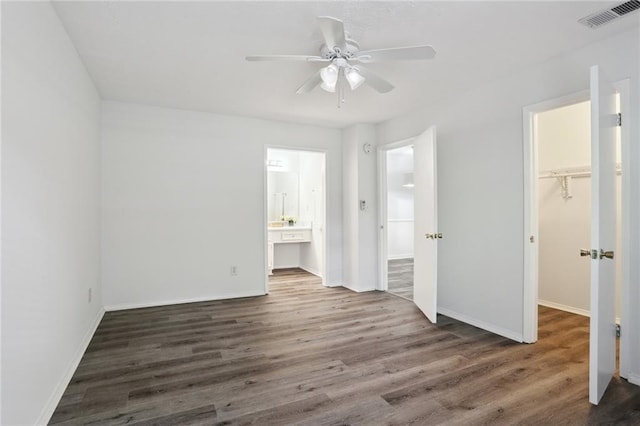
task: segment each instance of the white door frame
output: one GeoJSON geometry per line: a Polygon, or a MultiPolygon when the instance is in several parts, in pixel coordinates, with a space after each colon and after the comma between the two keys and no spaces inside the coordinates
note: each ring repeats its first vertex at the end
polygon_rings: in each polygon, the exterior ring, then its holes
{"type": "Polygon", "coordinates": [[[303,147],[274,145],[264,145],[264,159],[263,163],[264,167],[263,178],[263,227],[264,231],[263,236],[264,264],[264,294],[269,294],[269,276],[267,268],[268,262],[268,251],[267,247],[268,241],[268,224],[269,220],[268,215],[268,170],[267,166],[268,152],[271,149],[318,153],[323,155],[322,185],[323,199],[323,210],[322,214],[323,218],[322,239],[322,265],[321,269],[322,279],[322,285],[327,287],[327,228],[329,228],[327,221],[328,202],[327,191],[327,169],[328,150],[303,147]]]}
{"type": "Polygon", "coordinates": [[[415,137],[402,140],[377,147],[378,171],[378,208],[379,230],[378,259],[379,270],[378,273],[379,278],[375,290],[388,291],[388,245],[387,214],[388,208],[387,201],[387,166],[386,153],[390,150],[412,145],[415,137]]]}
{"type": "MultiPolygon", "coordinates": [[[[524,232],[523,236],[524,252],[523,303],[523,341],[530,344],[538,340],[538,236],[538,178],[537,149],[534,132],[536,114],[542,112],[589,100],[589,89],[580,92],[523,107],[523,155],[524,177],[524,232]],[[529,240],[533,236],[533,243],[529,240]]],[[[621,215],[622,219],[622,258],[626,259],[629,254],[630,245],[629,232],[630,204],[630,174],[624,170],[630,170],[629,139],[629,126],[622,125],[621,133],[622,189],[621,187],[622,209],[621,215]]],[[[629,324],[632,300],[624,295],[630,295],[630,263],[623,260],[621,291],[622,303],[621,324],[629,324]]],[[[625,378],[628,373],[628,366],[631,352],[629,334],[629,327],[622,327],[620,362],[620,375],[625,378]]],[[[630,111],[629,79],[615,83],[615,88],[620,94],[620,110],[624,113],[630,111]]]]}

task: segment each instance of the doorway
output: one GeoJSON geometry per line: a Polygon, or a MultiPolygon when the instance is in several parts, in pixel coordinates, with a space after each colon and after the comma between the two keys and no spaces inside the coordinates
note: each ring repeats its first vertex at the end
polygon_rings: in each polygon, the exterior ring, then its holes
{"type": "MultiPolygon", "coordinates": [[[[380,266],[378,290],[389,291],[389,282],[390,246],[391,237],[388,229],[399,223],[409,223],[413,239],[404,238],[402,242],[412,250],[412,275],[413,283],[411,300],[433,324],[437,322],[437,241],[444,236],[438,231],[437,210],[437,128],[432,126],[419,135],[413,138],[379,147],[378,158],[380,241],[378,257],[380,266]],[[398,185],[403,188],[403,192],[394,193],[388,189],[390,181],[397,190],[398,185]],[[398,167],[389,168],[387,163],[394,160],[394,155],[404,158],[395,162],[398,167]],[[405,200],[402,202],[389,205],[389,197],[405,200]],[[404,206],[401,212],[396,212],[398,205],[404,206]],[[388,219],[401,219],[402,221],[390,221],[388,219]],[[386,176],[392,171],[395,176],[386,176]],[[405,194],[403,198],[397,194],[405,194]]],[[[410,259],[411,253],[398,251],[399,257],[410,259]]]]}
{"type": "Polygon", "coordinates": [[[414,255],[414,173],[413,145],[406,145],[396,148],[390,149],[385,152],[386,158],[386,221],[385,225],[387,238],[386,256],[387,260],[387,291],[398,296],[408,299],[413,301],[414,255]]]}
{"type": "Polygon", "coordinates": [[[265,276],[265,293],[269,292],[269,279],[276,272],[303,270],[320,278],[325,286],[325,275],[326,243],[325,239],[326,207],[325,191],[326,185],[326,152],[283,148],[267,147],[265,155],[265,167],[266,196],[265,202],[267,241],[266,252],[267,256],[265,276]]]}
{"type": "MultiPolygon", "coordinates": [[[[590,316],[590,402],[597,404],[613,372],[615,354],[614,305],[614,282],[619,281],[617,315],[622,326],[620,344],[620,377],[627,377],[626,361],[630,352],[628,336],[624,326],[629,310],[624,295],[629,294],[629,264],[623,261],[629,247],[628,219],[629,215],[629,176],[623,172],[629,169],[629,136],[628,127],[616,125],[616,118],[620,120],[629,109],[629,80],[610,85],[595,66],[591,68],[591,90],[523,108],[523,126],[525,182],[524,258],[524,297],[523,340],[531,344],[537,340],[537,316],[539,296],[544,304],[550,304],[542,297],[551,297],[550,291],[556,291],[556,296],[564,296],[566,303],[556,302],[555,307],[590,316]],[[580,248],[584,257],[590,256],[590,282],[587,309],[575,309],[576,301],[561,294],[564,279],[553,288],[542,289],[540,281],[554,275],[545,267],[546,277],[542,277],[542,251],[545,247],[542,227],[547,227],[547,237],[558,231],[558,223],[547,223],[549,219],[563,214],[575,222],[591,223],[585,247],[576,247],[564,254],[571,256],[574,264],[579,258],[580,248]],[[593,150],[586,165],[575,162],[569,165],[556,163],[557,167],[544,169],[538,135],[540,120],[545,121],[544,114],[554,115],[553,110],[590,108],[591,129],[587,133],[593,150]],[[589,209],[572,202],[584,197],[592,197],[589,209]],[[598,193],[584,194],[590,180],[594,180],[598,193]],[[539,209],[538,203],[543,200],[552,203],[539,209]],[[591,99],[592,104],[579,105],[591,99]],[[553,193],[555,183],[555,198],[549,198],[553,193]],[[616,151],[616,138],[620,141],[616,151]],[[575,206],[579,212],[570,211],[575,206]],[[606,354],[610,347],[612,355],[606,354]],[[616,222],[620,224],[616,231],[616,222]]],[[[568,269],[566,258],[560,267],[568,269]]]]}
{"type": "MultiPolygon", "coordinates": [[[[591,180],[590,101],[585,101],[537,113],[534,118],[535,124],[534,135],[538,153],[538,193],[537,206],[538,228],[538,304],[544,306],[586,316],[590,316],[590,274],[591,200],[591,180]],[[582,248],[582,256],[577,256],[582,248]]],[[[616,269],[616,320],[620,322],[620,296],[622,259],[621,236],[621,158],[619,129],[616,144],[616,204],[617,220],[615,257],[616,269]]]]}

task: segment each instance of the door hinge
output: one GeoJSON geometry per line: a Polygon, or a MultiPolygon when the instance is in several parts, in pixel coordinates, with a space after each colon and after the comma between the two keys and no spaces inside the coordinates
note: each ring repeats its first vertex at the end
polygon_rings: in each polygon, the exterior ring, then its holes
{"type": "Polygon", "coordinates": [[[621,333],[621,328],[620,324],[616,324],[616,337],[620,337],[621,333]]]}
{"type": "Polygon", "coordinates": [[[622,115],[621,113],[617,113],[617,121],[616,123],[618,127],[621,127],[622,125],[622,115]]]}
{"type": "Polygon", "coordinates": [[[533,235],[531,235],[529,239],[530,243],[534,243],[535,241],[535,239],[533,235]]]}

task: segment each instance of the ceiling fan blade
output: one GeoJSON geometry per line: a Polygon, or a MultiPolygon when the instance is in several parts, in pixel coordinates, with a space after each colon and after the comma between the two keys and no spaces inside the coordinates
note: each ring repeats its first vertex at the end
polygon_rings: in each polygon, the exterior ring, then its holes
{"type": "Polygon", "coordinates": [[[358,52],[356,59],[363,63],[368,63],[382,61],[407,60],[425,60],[434,58],[436,53],[432,46],[424,45],[425,46],[404,47],[374,50],[362,51],[358,52]]]}
{"type": "Polygon", "coordinates": [[[323,58],[319,56],[297,55],[257,55],[255,56],[246,56],[246,61],[302,61],[306,62],[323,61],[328,61],[328,59],[323,58]]]}
{"type": "Polygon", "coordinates": [[[369,70],[360,66],[356,67],[356,69],[365,79],[364,83],[369,85],[375,90],[380,93],[386,93],[394,89],[394,86],[386,80],[380,77],[376,74],[369,70]]]}
{"type": "Polygon", "coordinates": [[[326,16],[317,17],[327,47],[333,51],[335,46],[344,51],[346,48],[344,26],[342,21],[332,17],[326,16]]]}
{"type": "Polygon", "coordinates": [[[318,70],[315,74],[305,81],[303,85],[299,87],[296,91],[297,94],[304,94],[309,92],[322,82],[321,75],[321,70],[318,70]]]}

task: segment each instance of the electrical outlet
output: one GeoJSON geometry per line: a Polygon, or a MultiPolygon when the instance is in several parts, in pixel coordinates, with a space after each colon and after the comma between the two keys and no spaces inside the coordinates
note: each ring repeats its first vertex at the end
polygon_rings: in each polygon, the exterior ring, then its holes
{"type": "Polygon", "coordinates": [[[230,275],[232,276],[236,276],[238,275],[237,266],[231,266],[230,271],[230,275]]]}
{"type": "Polygon", "coordinates": [[[92,301],[92,288],[89,288],[88,291],[88,303],[91,303],[92,301]]]}

